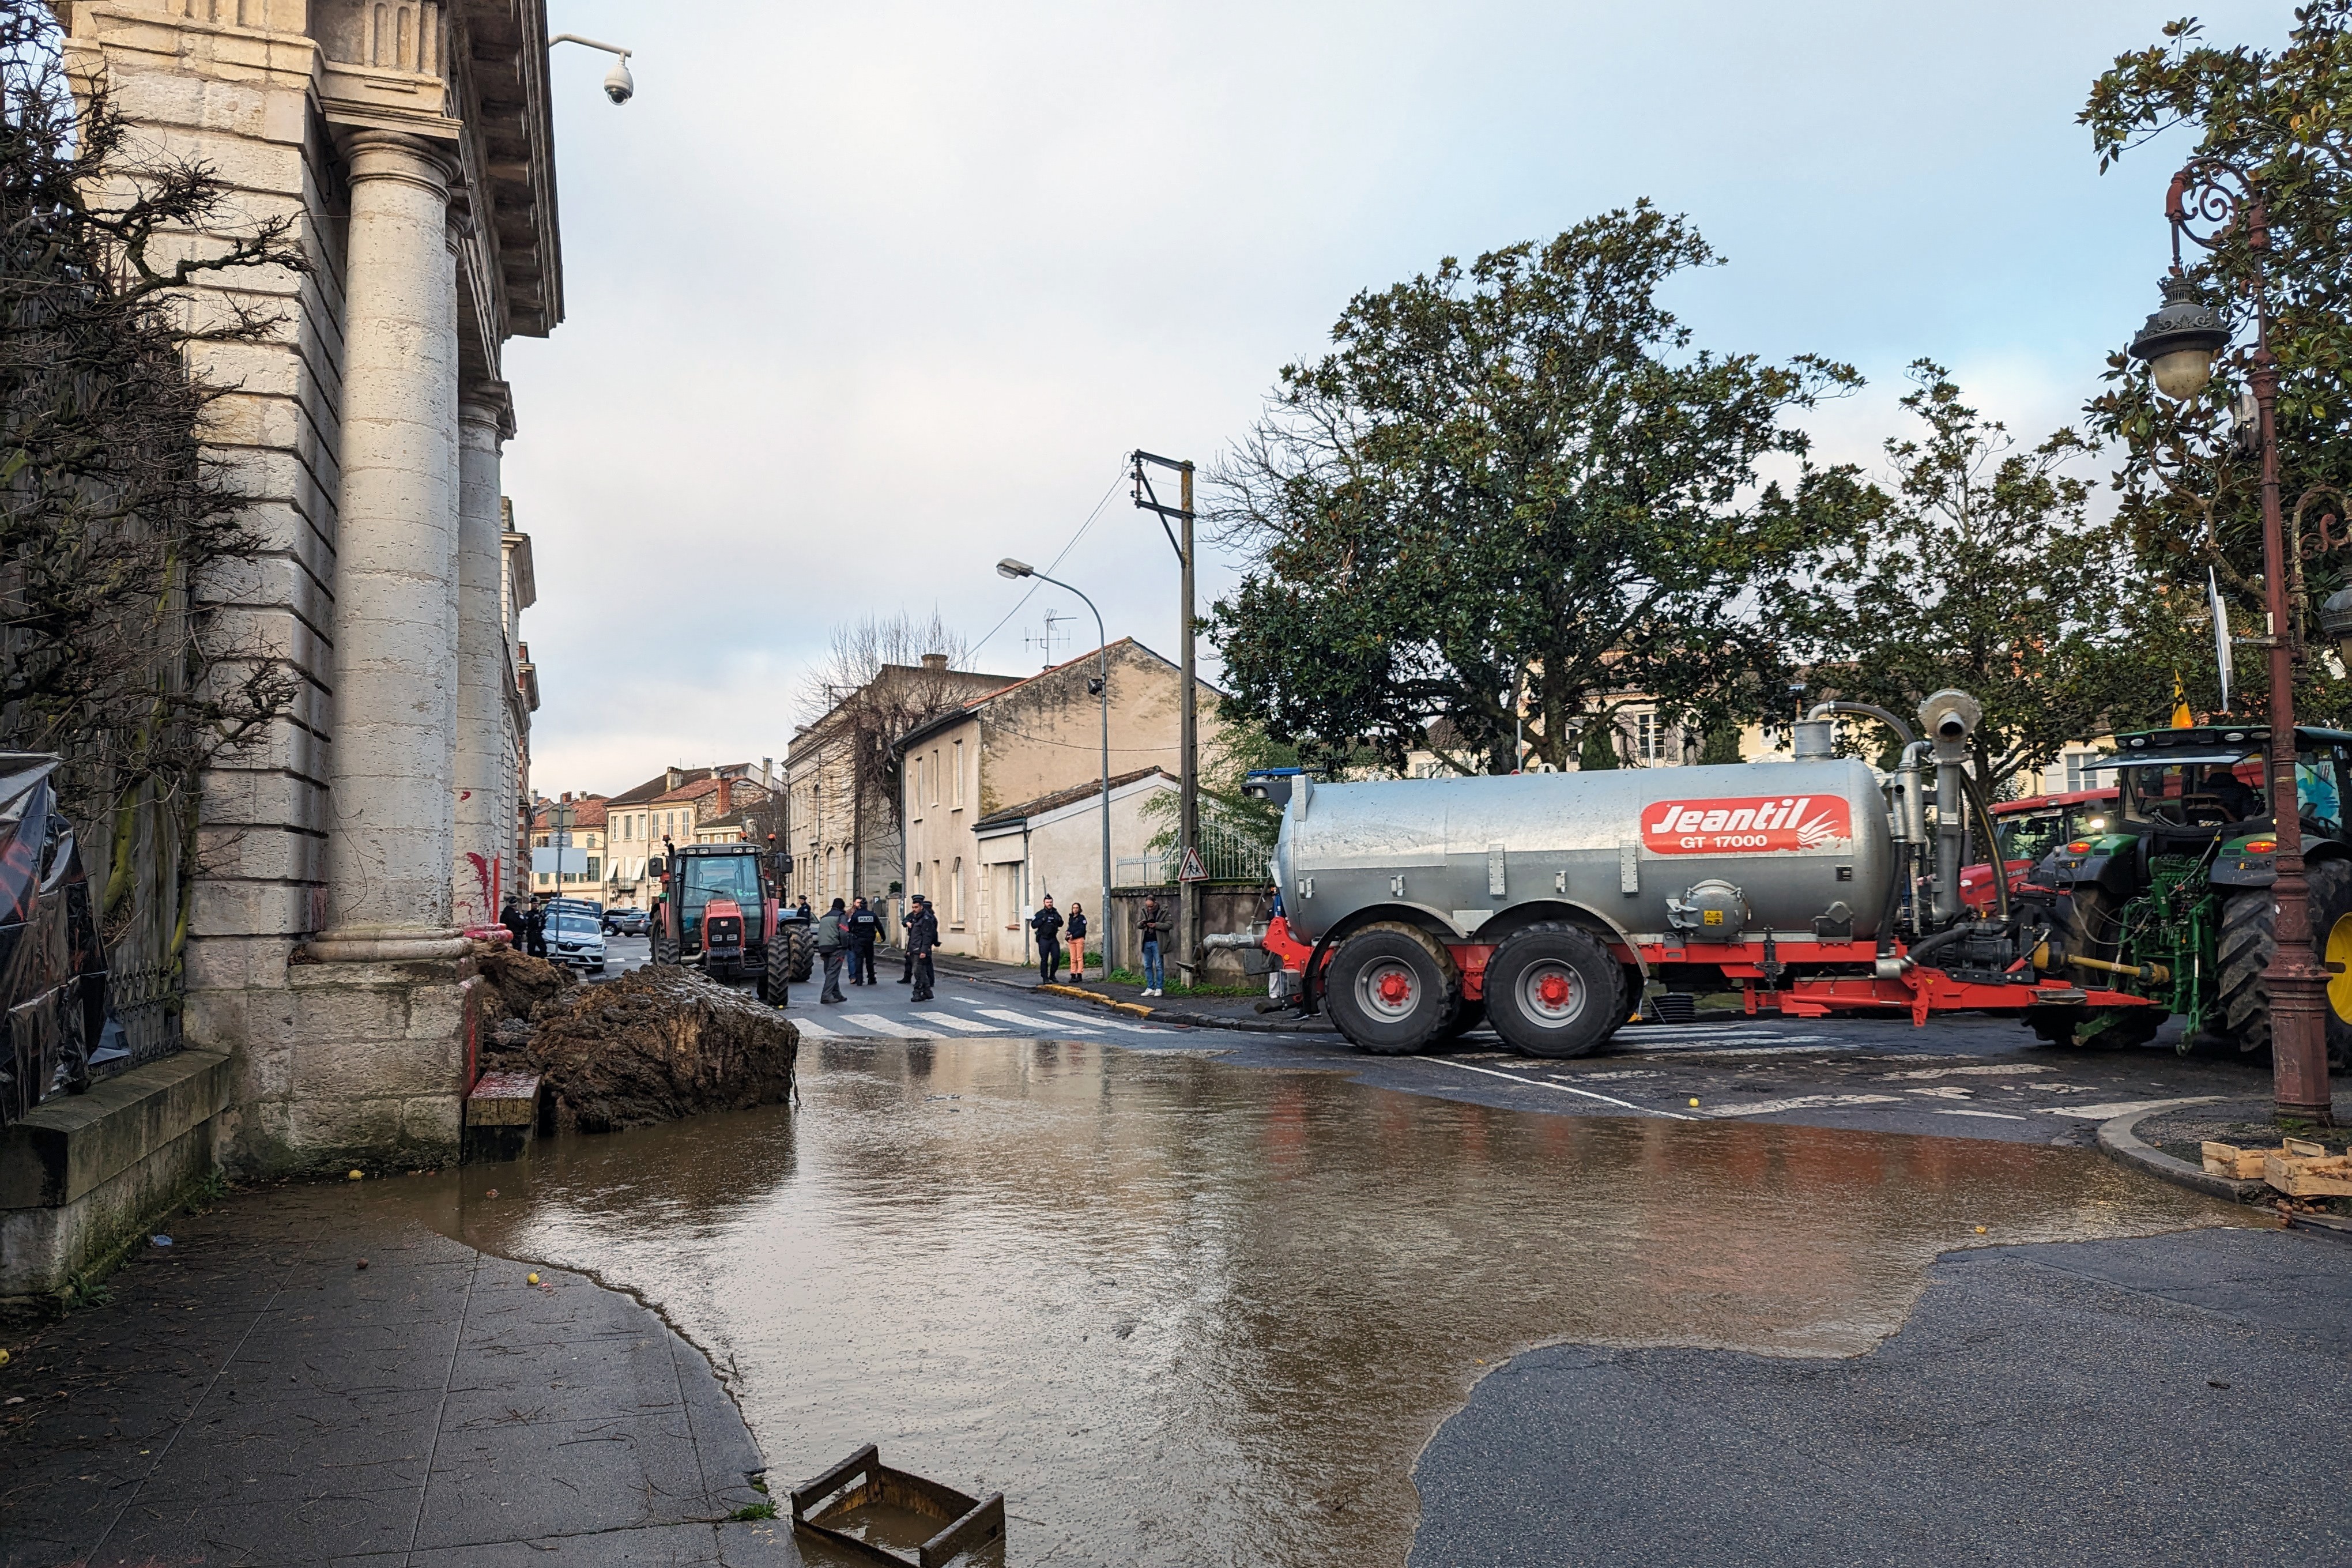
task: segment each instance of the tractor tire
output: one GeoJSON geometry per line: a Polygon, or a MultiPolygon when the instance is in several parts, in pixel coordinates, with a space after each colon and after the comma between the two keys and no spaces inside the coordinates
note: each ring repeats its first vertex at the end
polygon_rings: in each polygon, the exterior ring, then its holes
{"type": "Polygon", "coordinates": [[[808,928],[799,924],[794,924],[779,932],[780,941],[786,945],[785,979],[792,984],[806,983],[811,979],[813,972],[813,949],[808,928]]]}
{"type": "Polygon", "coordinates": [[[1599,940],[1580,927],[1563,922],[1542,922],[1524,928],[1506,941],[1487,964],[1486,994],[1488,1018],[1505,1042],[1522,1054],[1556,1059],[1583,1056],[1598,1047],[1624,1022],[1629,1005],[1620,964],[1599,940]]]}
{"type": "Polygon", "coordinates": [[[785,958],[781,939],[770,948],[761,967],[756,984],[756,994],[760,1001],[766,1005],[781,1008],[788,1005],[789,983],[785,978],[785,958]]]}
{"type": "Polygon", "coordinates": [[[2323,965],[2340,966],[2327,976],[2325,1035],[2331,1070],[2352,1070],[2352,861],[2334,858],[2308,865],[2306,871],[2312,938],[2315,956],[2323,965]]]}
{"type": "MultiPolygon", "coordinates": [[[[2272,888],[2244,889],[2228,898],[2223,906],[2218,948],[2220,977],[2215,1004],[2220,1034],[2242,1060],[2268,1060],[2272,1044],[2272,1011],[2267,969],[2276,951],[2276,906],[2272,888]]],[[[2315,907],[2313,924],[2319,928],[2318,911],[2315,907]]]]}
{"type": "Polygon", "coordinates": [[[1450,953],[1435,938],[1408,923],[1383,921],[1366,926],[1345,939],[1327,967],[1324,989],[1326,1008],[1339,1032],[1360,1049],[1380,1055],[1412,1055],[1436,1042],[1460,1009],[1460,975],[1450,953]]]}
{"type": "MultiPolygon", "coordinates": [[[[2121,901],[2114,893],[2095,886],[2079,887],[2057,901],[2053,933],[2059,937],[2068,953],[2114,962],[2119,950],[2121,901]]],[[[2068,970],[2070,977],[2088,986],[2103,986],[2110,977],[2095,971],[2068,970]]]]}
{"type": "Polygon", "coordinates": [[[677,943],[661,934],[656,934],[650,944],[650,961],[656,964],[675,965],[680,961],[677,943]]]}

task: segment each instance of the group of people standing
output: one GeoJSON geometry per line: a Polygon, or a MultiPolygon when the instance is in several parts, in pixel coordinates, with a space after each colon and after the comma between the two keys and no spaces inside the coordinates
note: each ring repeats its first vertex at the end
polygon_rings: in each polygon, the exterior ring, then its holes
{"type": "MultiPolygon", "coordinates": [[[[875,970],[875,952],[881,931],[881,919],[865,897],[859,897],[850,908],[841,897],[833,899],[830,909],[812,921],[812,942],[824,978],[819,1002],[835,1005],[846,1001],[842,990],[842,973],[847,966],[850,984],[870,986],[878,984],[875,970]]],[[[908,963],[901,983],[913,984],[912,1001],[932,1001],[933,971],[930,954],[939,942],[938,924],[928,900],[920,894],[912,896],[903,928],[908,963]]]]}
{"type": "Polygon", "coordinates": [[[544,959],[548,956],[545,933],[548,916],[542,895],[532,894],[528,907],[523,907],[512,894],[507,898],[500,914],[500,922],[511,935],[515,949],[529,955],[544,959]]]}
{"type": "MultiPolygon", "coordinates": [[[[1041,979],[1047,984],[1057,983],[1066,937],[1073,982],[1084,980],[1085,945],[1089,925],[1082,905],[1074,902],[1066,919],[1055,908],[1052,895],[1045,895],[1028,923],[1036,942],[1041,979]]],[[[1164,985],[1162,946],[1171,925],[1156,897],[1147,897],[1139,917],[1139,929],[1146,995],[1161,995],[1164,985]]]]}

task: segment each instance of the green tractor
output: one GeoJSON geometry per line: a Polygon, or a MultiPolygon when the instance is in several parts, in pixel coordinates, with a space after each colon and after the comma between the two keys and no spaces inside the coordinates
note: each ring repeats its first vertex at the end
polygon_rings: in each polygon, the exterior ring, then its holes
{"type": "MultiPolygon", "coordinates": [[[[2267,967],[2275,950],[2274,823],[2266,798],[2266,726],[2203,725],[2120,735],[2113,760],[2121,795],[2107,830],[2056,847],[2034,870],[2032,882],[2055,889],[2058,958],[2089,981],[2156,1001],[2159,1007],[2107,1010],[2038,1009],[2032,1026],[2047,1041],[2087,1047],[2144,1045],[2171,1014],[2185,1018],[2183,1044],[2266,1057],[2273,1038],[2267,967]]],[[[2297,780],[2313,939],[2317,957],[2330,971],[2326,1031],[2331,1063],[2352,1066],[2352,841],[2344,826],[2341,784],[2352,776],[2352,732],[2299,727],[2297,780]]]]}

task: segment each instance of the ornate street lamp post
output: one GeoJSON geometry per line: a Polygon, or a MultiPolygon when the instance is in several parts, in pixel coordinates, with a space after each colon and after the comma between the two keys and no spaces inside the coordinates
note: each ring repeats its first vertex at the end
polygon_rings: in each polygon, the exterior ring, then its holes
{"type": "Polygon", "coordinates": [[[2327,1124],[2332,1119],[2325,1026],[2327,977],[2315,959],[2300,823],[2294,693],[2294,658],[2281,502],[2275,411],[2280,372],[2271,349],[2265,272],[2269,247],[2266,204],[2259,181],[2222,160],[2200,158],[2175,174],[2167,199],[2174,262],[2162,288],[2165,300],[2135,337],[2129,353],[2148,363],[2158,391],[2182,403],[2202,393],[2231,333],[2220,312],[2197,301],[2179,261],[2182,238],[2209,251],[2241,245],[2248,258],[2256,333],[2248,372],[2257,413],[2267,636],[2253,640],[2267,649],[2270,694],[2268,789],[2275,836],[2276,946],[2265,973],[2270,994],[2275,1103],[2278,1113],[2327,1124]]]}

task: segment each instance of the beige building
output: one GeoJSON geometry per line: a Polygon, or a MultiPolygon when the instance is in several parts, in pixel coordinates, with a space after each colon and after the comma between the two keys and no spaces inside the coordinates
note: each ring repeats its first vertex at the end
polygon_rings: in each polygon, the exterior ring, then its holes
{"type": "Polygon", "coordinates": [[[610,855],[606,845],[607,801],[594,795],[576,797],[568,791],[557,799],[537,801],[532,822],[530,892],[542,897],[568,897],[604,902],[604,869],[610,855]]]}
{"type": "Polygon", "coordinates": [[[722,819],[740,820],[745,811],[763,805],[772,797],[772,775],[765,762],[691,769],[675,766],[606,802],[604,900],[609,907],[646,909],[660,893],[660,883],[651,873],[651,862],[660,859],[665,837],[677,844],[736,841],[716,825],[722,819]]]}
{"type": "Polygon", "coordinates": [[[835,897],[888,899],[892,883],[903,880],[905,864],[896,745],[898,738],[943,711],[959,710],[971,700],[1013,685],[1021,678],[950,669],[945,654],[929,654],[917,666],[884,665],[873,679],[795,733],[785,755],[783,782],[794,868],[786,886],[821,909],[835,897]]]}
{"type": "MultiPolygon", "coordinates": [[[[1025,890],[1019,879],[1002,871],[985,876],[978,826],[982,820],[1073,789],[1097,791],[1101,773],[1098,698],[1087,689],[1097,669],[1097,654],[1090,653],[970,701],[911,731],[899,744],[905,820],[904,888],[931,899],[938,910],[943,950],[974,955],[999,951],[1008,918],[1018,939],[1025,890]]],[[[1156,769],[1178,775],[1181,672],[1174,664],[1129,637],[1108,647],[1109,769],[1114,777],[1156,769]]],[[[1217,736],[1214,688],[1198,682],[1202,752],[1210,753],[1217,736]]],[[[1102,900],[1098,870],[1071,889],[1092,909],[1102,900]]]]}
{"type": "MultiPolygon", "coordinates": [[[[967,921],[972,954],[1003,962],[1026,962],[1031,954],[1026,918],[1050,895],[1066,919],[1075,906],[1083,906],[1089,919],[1088,952],[1099,957],[1106,928],[1101,911],[1102,793],[1099,781],[1093,781],[993,812],[974,822],[976,883],[989,917],[967,921]]],[[[1178,777],[1156,766],[1111,777],[1109,837],[1114,867],[1140,858],[1169,820],[1146,810],[1155,797],[1174,797],[1180,790],[1178,777]]],[[[1131,966],[1134,955],[1122,951],[1115,956],[1131,966]]]]}

